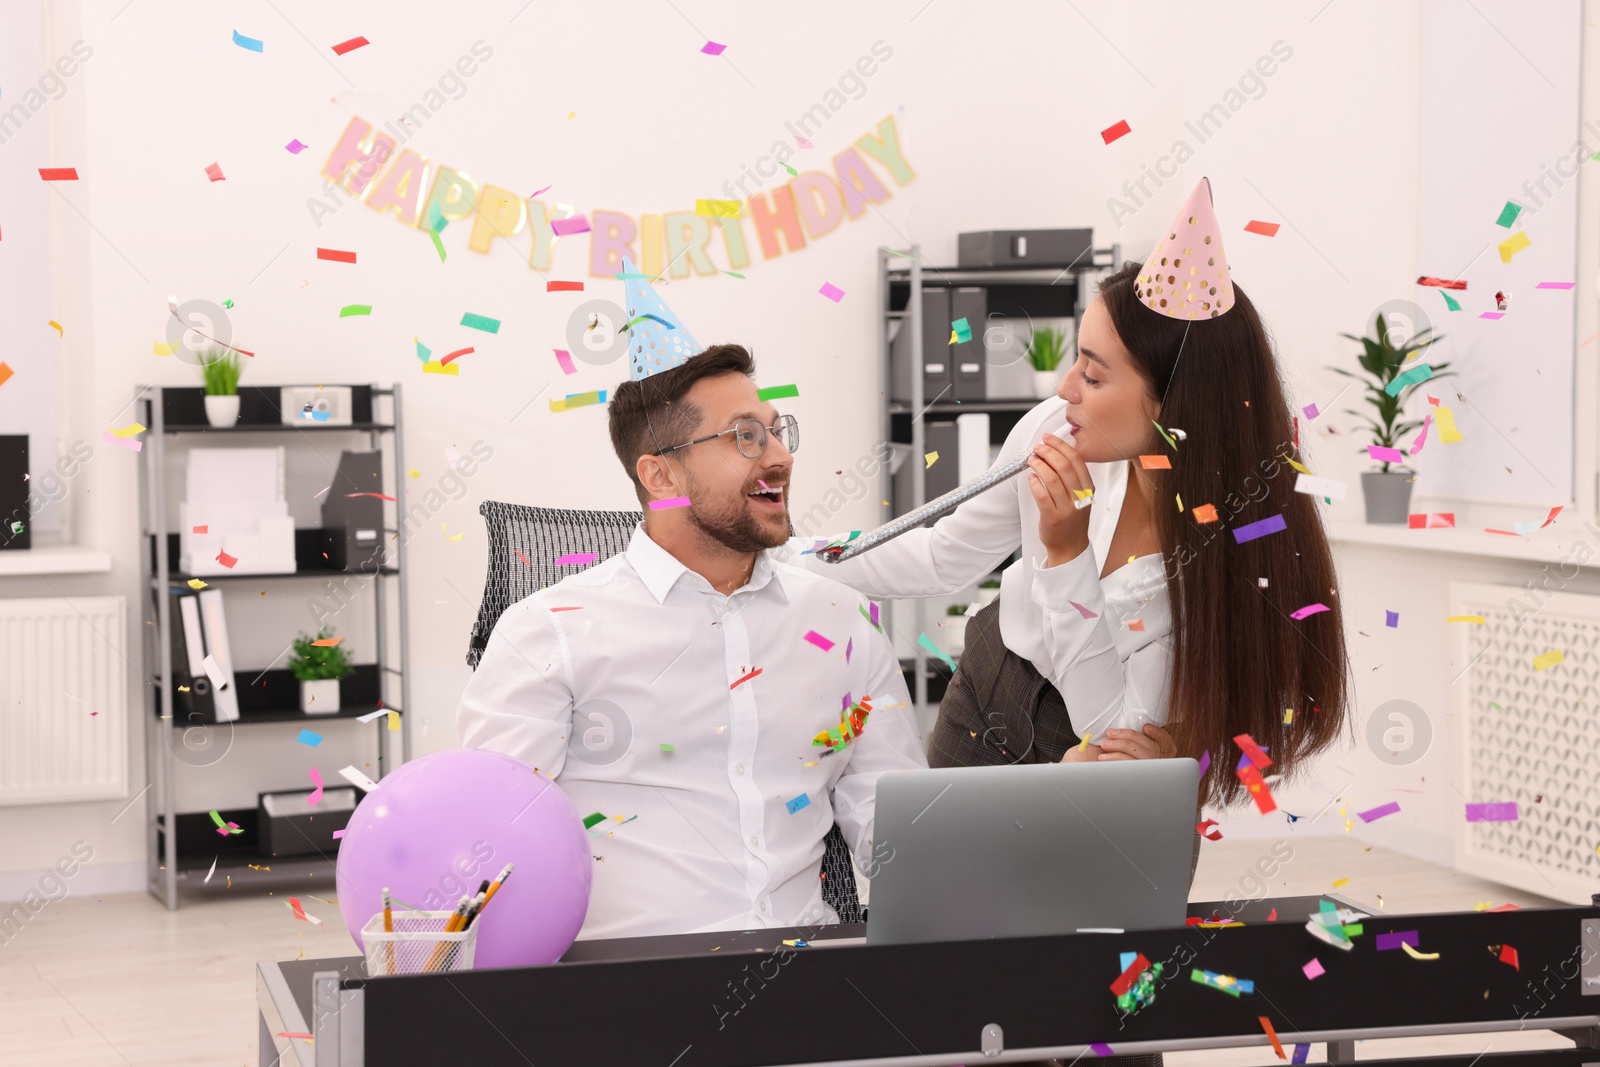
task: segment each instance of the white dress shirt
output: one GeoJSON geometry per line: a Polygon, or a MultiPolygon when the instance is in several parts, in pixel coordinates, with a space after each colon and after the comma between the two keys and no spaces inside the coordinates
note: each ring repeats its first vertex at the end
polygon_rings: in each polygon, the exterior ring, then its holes
{"type": "Polygon", "coordinates": [[[870,863],[877,777],[886,770],[927,767],[899,664],[863,598],[852,588],[761,553],[748,584],[726,597],[650,538],[640,524],[625,552],[523,599],[502,614],[456,714],[462,745],[507,753],[551,775],[581,813],[607,815],[588,835],[595,862],[591,901],[580,939],[837,922],[820,895],[823,836],[837,821],[859,864],[870,863]],[[871,708],[860,735],[830,755],[812,742],[817,733],[839,726],[846,707],[869,696],[871,708]]]}
{"type": "MultiPolygon", "coordinates": [[[[1060,690],[1076,732],[1098,743],[1107,727],[1140,728],[1145,722],[1167,723],[1172,654],[1171,619],[1162,556],[1140,556],[1100,580],[1100,570],[1116,528],[1128,479],[1126,462],[1087,464],[1096,489],[1089,524],[1089,547],[1075,559],[1050,569],[1043,566],[1047,553],[1038,535],[1039,512],[1025,472],[966,502],[928,528],[915,529],[847,561],[832,565],[800,551],[813,549],[818,539],[791,539],[789,552],[814,572],[836,578],[871,596],[887,598],[947,595],[979,582],[1020,546],[1022,556],[1002,573],[999,618],[1001,637],[1007,648],[1029,661],[1060,690]]],[[[1049,430],[1064,426],[1066,402],[1057,397],[1043,401],[1023,417],[1008,436],[995,466],[1006,465],[1027,453],[1049,430]]]]}

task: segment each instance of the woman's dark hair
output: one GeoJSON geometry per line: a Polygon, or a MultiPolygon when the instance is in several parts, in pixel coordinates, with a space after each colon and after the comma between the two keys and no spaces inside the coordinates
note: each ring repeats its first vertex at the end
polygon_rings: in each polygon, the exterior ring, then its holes
{"type": "Polygon", "coordinates": [[[699,424],[704,414],[683,398],[700,380],[736,373],[754,377],[754,359],[744,347],[733,344],[722,344],[709,347],[678,366],[640,380],[623,382],[612,392],[608,407],[609,431],[614,450],[635,486],[636,494],[642,502],[646,495],[636,471],[638,457],[684,443],[699,424]]]}
{"type": "Polygon", "coordinates": [[[1182,321],[1143,305],[1136,286],[1141,264],[1129,263],[1100,283],[1100,295],[1117,333],[1161,405],[1160,424],[1185,432],[1173,451],[1151,427],[1151,451],[1168,454],[1172,470],[1139,471],[1157,485],[1154,520],[1166,562],[1174,644],[1169,727],[1182,756],[1212,755],[1201,789],[1202,802],[1229,804],[1245,798],[1245,787],[1235,774],[1240,749],[1232,738],[1247,733],[1270,753],[1272,772],[1287,775],[1334,742],[1347,722],[1348,664],[1332,554],[1313,496],[1294,492],[1296,433],[1270,340],[1251,301],[1235,283],[1234,305],[1215,317],[1182,321]],[[1232,530],[1281,515],[1285,529],[1238,544],[1232,530]],[[1295,621],[1290,613],[1318,602],[1332,609],[1295,621]],[[1208,504],[1216,507],[1216,522],[1199,523],[1195,509],[1208,504]]]}

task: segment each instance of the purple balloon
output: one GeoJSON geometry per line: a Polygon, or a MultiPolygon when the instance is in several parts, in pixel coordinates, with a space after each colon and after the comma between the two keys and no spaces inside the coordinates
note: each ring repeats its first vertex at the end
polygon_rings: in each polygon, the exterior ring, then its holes
{"type": "Polygon", "coordinates": [[[586,916],[593,874],[585,827],[572,804],[553,781],[512,757],[484,750],[452,749],[425,755],[406,763],[383,778],[378,789],[365,796],[350,819],[338,853],[336,882],[341,911],[355,943],[362,945],[361,929],[382,907],[382,891],[387,885],[398,910],[401,902],[420,909],[449,911],[464,894],[475,894],[484,879],[493,879],[508,861],[516,868],[476,921],[475,968],[542,965],[557,961],[574,941],[586,916]]]}

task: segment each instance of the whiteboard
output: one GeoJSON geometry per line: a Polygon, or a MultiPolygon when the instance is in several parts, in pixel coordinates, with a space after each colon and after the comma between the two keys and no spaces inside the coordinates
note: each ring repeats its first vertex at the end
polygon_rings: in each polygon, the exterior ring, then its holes
{"type": "MultiPolygon", "coordinates": [[[[7,4],[0,34],[0,357],[14,373],[0,388],[0,434],[28,434],[31,484],[40,485],[42,475],[54,465],[57,453],[57,346],[62,342],[48,321],[61,319],[53,306],[51,224],[53,194],[37,173],[40,167],[76,165],[74,161],[51,159],[50,110],[53,105],[43,93],[29,97],[54,56],[47,56],[43,4],[7,4]],[[31,100],[41,104],[36,111],[29,108],[31,100]]],[[[59,504],[51,504],[33,516],[33,530],[60,530],[59,504]]],[[[62,323],[65,329],[90,325],[62,323]]]]}
{"type": "MultiPolygon", "coordinates": [[[[1463,310],[1450,312],[1439,292],[1418,287],[1413,296],[1444,341],[1428,358],[1451,363],[1456,376],[1424,390],[1452,407],[1463,441],[1442,448],[1435,437],[1418,460],[1420,494],[1484,502],[1552,505],[1573,500],[1577,290],[1536,290],[1539,281],[1577,281],[1577,165],[1572,155],[1580,146],[1580,64],[1583,21],[1580,0],[1520,3],[1503,0],[1424,0],[1422,31],[1419,274],[1468,281],[1467,291],[1451,291],[1463,310]],[[1520,231],[1532,242],[1503,263],[1497,245],[1520,231]],[[1511,294],[1505,316],[1496,321],[1478,316],[1494,309],[1497,290],[1511,294]],[[1510,229],[1496,222],[1509,199],[1522,207],[1510,229]]],[[[1374,131],[1374,165],[1382,165],[1383,131],[1374,131]]],[[[1590,132],[1582,159],[1600,149],[1600,137],[1590,132]]],[[[1420,395],[1411,403],[1420,418],[1425,402],[1420,395]]]]}

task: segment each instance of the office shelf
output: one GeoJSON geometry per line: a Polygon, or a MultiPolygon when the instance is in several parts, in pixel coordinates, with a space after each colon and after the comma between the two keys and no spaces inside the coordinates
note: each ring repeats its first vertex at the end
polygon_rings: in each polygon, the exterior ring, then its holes
{"type": "MultiPolygon", "coordinates": [[[[333,855],[264,859],[257,853],[256,808],[236,809],[222,814],[247,832],[225,838],[216,835],[208,812],[177,812],[175,782],[184,764],[176,758],[192,731],[215,732],[230,746],[248,741],[232,727],[295,722],[318,733],[329,724],[381,710],[400,712],[399,731],[390,731],[386,714],[366,726],[375,742],[374,778],[411,757],[411,724],[403,709],[410,707],[408,581],[405,538],[392,537],[407,506],[401,386],[351,385],[351,424],[335,426],[305,420],[283,423],[279,386],[241,387],[239,423],[217,429],[206,424],[202,388],[142,387],[135,396],[136,418],[152,430],[138,456],[141,547],[149,591],[144,600],[144,676],[157,682],[145,687],[147,712],[154,723],[144,731],[154,797],[147,822],[148,889],[170,909],[178,907],[178,886],[213,889],[227,885],[227,878],[203,879],[212,864],[253,886],[331,878],[334,868],[333,855]],[[289,573],[192,575],[180,571],[180,534],[169,525],[168,450],[179,443],[205,445],[204,434],[236,445],[259,433],[309,433],[366,434],[367,448],[381,454],[384,487],[383,557],[377,566],[352,570],[333,565],[328,532],[316,527],[295,530],[295,570],[289,573]],[[211,712],[190,711],[191,697],[164,682],[187,679],[189,671],[173,667],[174,600],[168,591],[197,577],[208,585],[227,587],[291,578],[338,581],[342,575],[357,579],[372,592],[377,648],[374,662],[358,664],[340,683],[340,712],[312,716],[300,711],[299,683],[289,669],[235,670],[232,681],[241,714],[233,722],[216,722],[211,712]],[[391,649],[389,611],[398,607],[398,640],[391,649]],[[251,864],[273,867],[272,872],[249,870],[251,864]]],[[[230,630],[245,632],[252,596],[247,591],[229,597],[230,630]]],[[[298,773],[262,783],[262,787],[304,788],[298,773]]],[[[291,447],[294,435],[274,441],[291,447]]]]}
{"type": "MultiPolygon", "coordinates": [[[[991,442],[1000,441],[1039,400],[1027,398],[955,401],[924,396],[923,352],[920,340],[926,330],[949,331],[949,323],[923,323],[923,289],[980,286],[987,290],[987,313],[993,318],[1080,317],[1088,302],[1093,274],[1121,264],[1121,244],[1089,251],[1083,263],[1065,267],[938,267],[925,265],[918,245],[905,250],[879,249],[878,307],[882,322],[879,334],[881,396],[892,398],[893,378],[891,335],[895,328],[911,331],[911,397],[886,400],[880,411],[880,440],[910,445],[910,457],[901,470],[911,481],[911,509],[927,501],[926,465],[919,460],[926,452],[926,416],[991,413],[991,442]]],[[[919,707],[942,698],[948,669],[942,665],[930,678],[928,655],[902,661],[902,667],[913,675],[912,696],[919,707]]],[[[926,603],[919,597],[888,604],[891,618],[908,612],[910,623],[897,629],[912,636],[927,631],[926,603]]],[[[887,464],[882,472],[880,522],[895,518],[893,478],[887,464]]]]}

